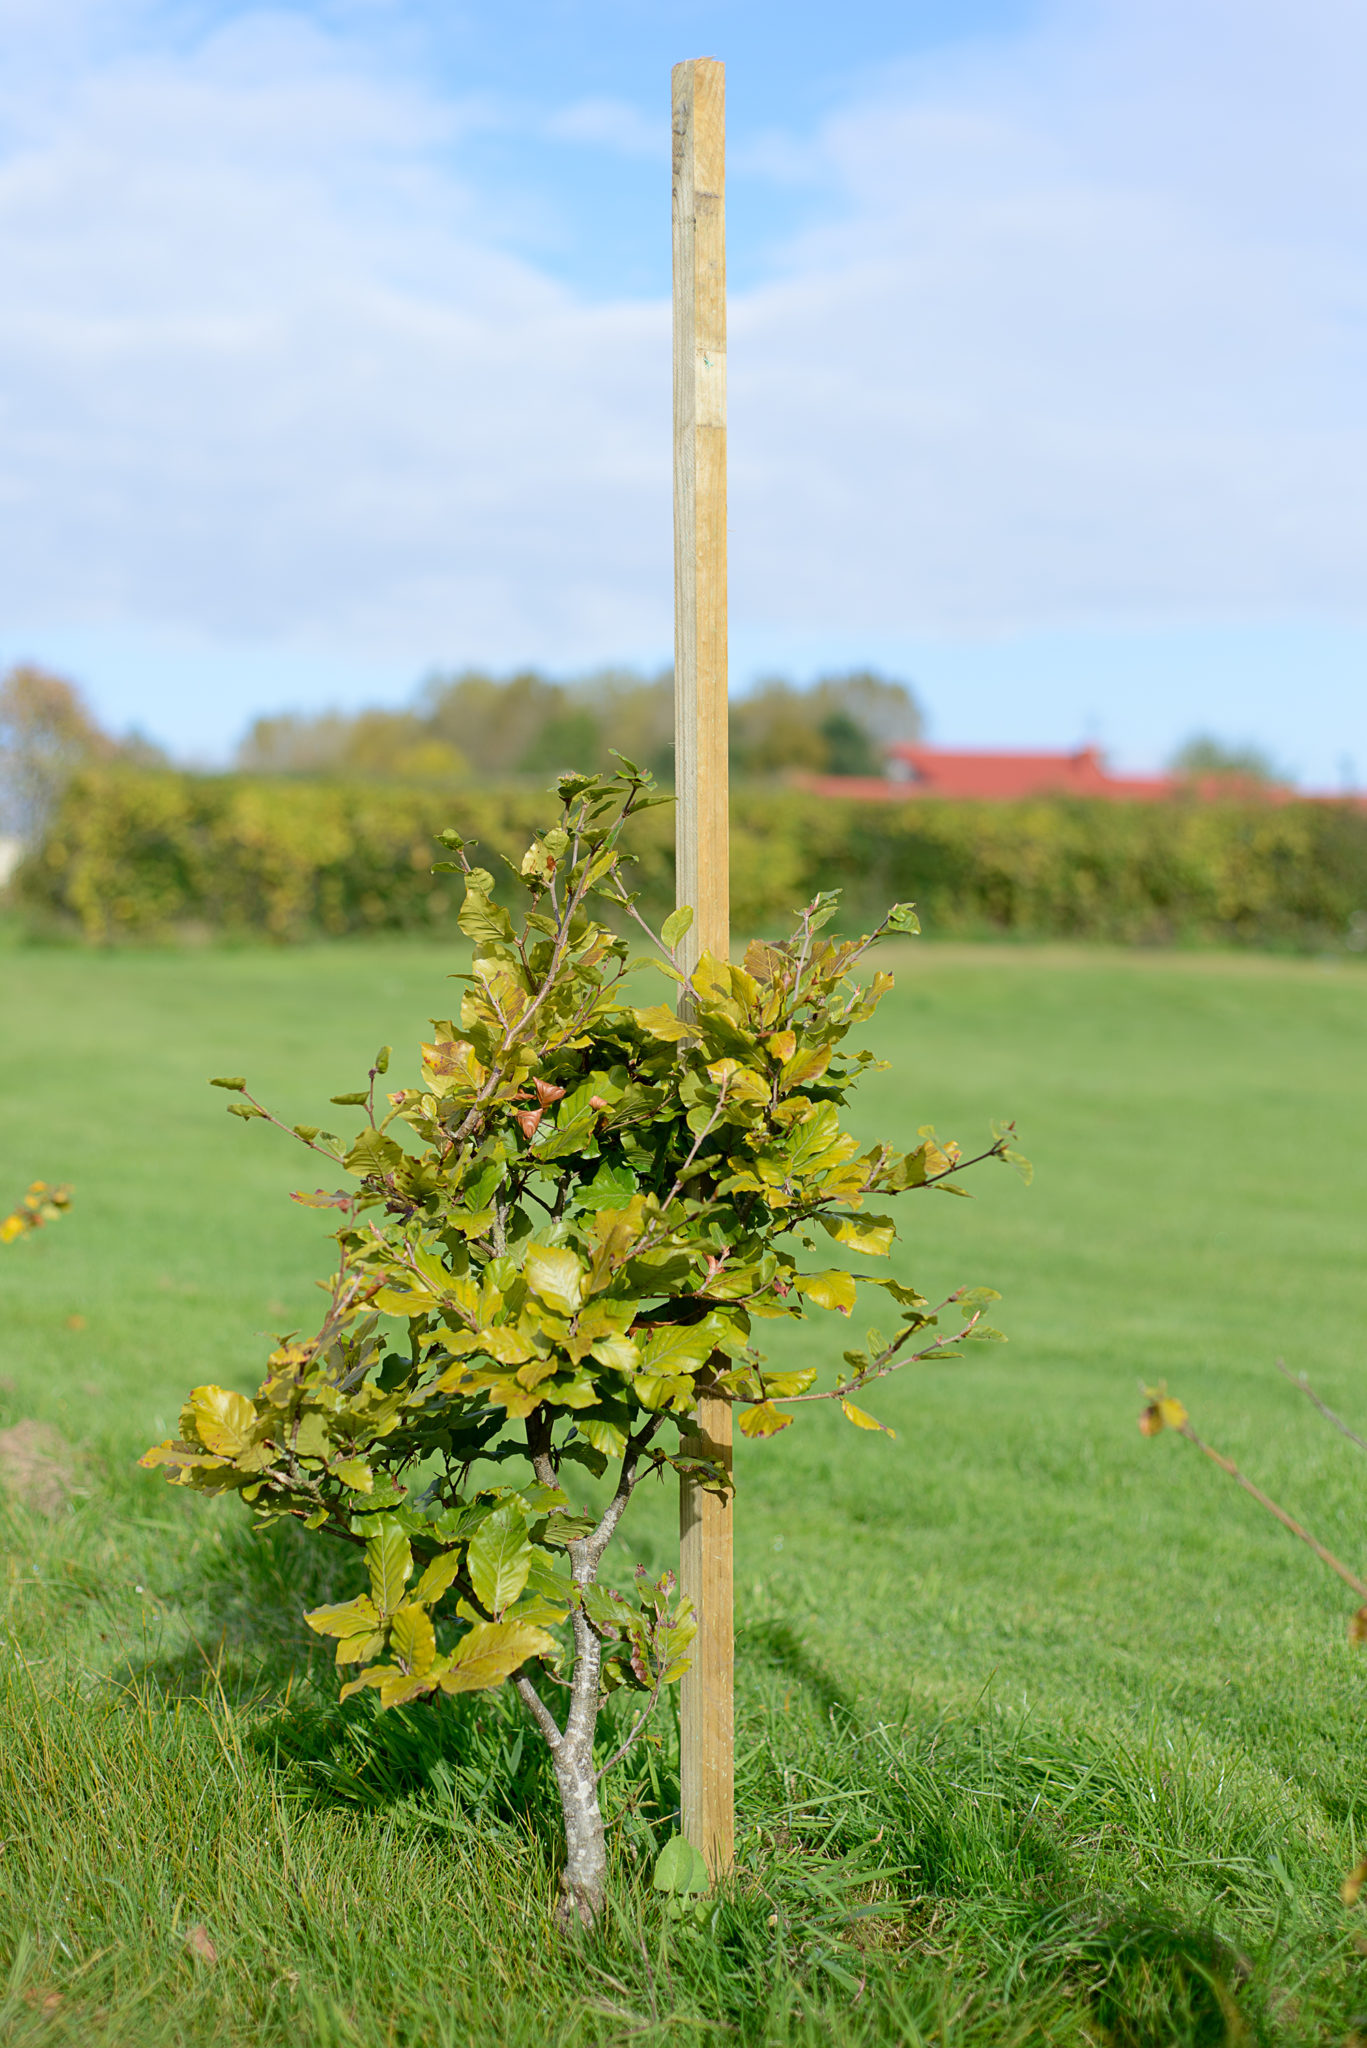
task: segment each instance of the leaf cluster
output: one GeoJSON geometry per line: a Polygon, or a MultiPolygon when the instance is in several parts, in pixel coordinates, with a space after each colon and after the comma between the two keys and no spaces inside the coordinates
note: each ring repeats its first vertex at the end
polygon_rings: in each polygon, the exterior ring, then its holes
{"type": "Polygon", "coordinates": [[[0,1244],[11,1243],[34,1232],[63,1215],[71,1206],[71,1190],[66,1184],[54,1186],[42,1181],[35,1181],[9,1214],[0,1219],[0,1244]]]}

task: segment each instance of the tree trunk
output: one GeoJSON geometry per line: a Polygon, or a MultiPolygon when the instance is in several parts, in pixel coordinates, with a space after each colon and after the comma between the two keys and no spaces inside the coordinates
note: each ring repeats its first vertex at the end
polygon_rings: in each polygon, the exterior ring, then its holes
{"type": "Polygon", "coordinates": [[[564,1739],[554,1755],[554,1768],[561,1801],[565,1833],[565,1862],[561,1880],[562,1894],[557,1917],[563,1927],[572,1927],[576,1921],[585,1928],[593,1927],[603,1910],[606,1869],[605,1831],[598,1796],[591,1735],[583,1744],[564,1739]]]}
{"type": "Polygon", "coordinates": [[[561,1803],[565,1835],[565,1856],[557,1921],[563,1929],[592,1928],[601,1914],[605,1896],[606,1846],[594,1758],[594,1738],[599,1707],[601,1643],[581,1607],[573,1615],[576,1651],[569,1713],[562,1731],[524,1672],[515,1679],[516,1687],[549,1747],[561,1803]]]}

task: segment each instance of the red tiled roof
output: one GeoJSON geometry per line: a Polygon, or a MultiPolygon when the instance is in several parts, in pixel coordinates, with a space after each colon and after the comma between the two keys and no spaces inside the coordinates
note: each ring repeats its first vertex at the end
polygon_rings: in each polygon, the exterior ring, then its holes
{"type": "Polygon", "coordinates": [[[1286,802],[1298,793],[1286,787],[1226,777],[1119,776],[1109,773],[1099,748],[1088,746],[1069,752],[947,750],[903,742],[887,748],[888,773],[883,777],[801,776],[800,785],[816,794],[870,801],[901,801],[929,797],[958,800],[1004,802],[1059,795],[1127,802],[1156,802],[1183,794],[1204,802],[1224,800],[1286,802]]]}
{"type": "Polygon", "coordinates": [[[1153,800],[1171,793],[1174,785],[1167,777],[1121,778],[1109,776],[1099,749],[1089,746],[1065,753],[946,750],[915,744],[891,746],[888,754],[889,780],[902,782],[906,793],[965,799],[1008,801],[1049,794],[1153,800]]]}

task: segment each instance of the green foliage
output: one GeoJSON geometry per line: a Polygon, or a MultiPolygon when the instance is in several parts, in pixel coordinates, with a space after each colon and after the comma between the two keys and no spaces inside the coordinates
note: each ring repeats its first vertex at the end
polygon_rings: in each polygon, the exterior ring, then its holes
{"type": "MultiPolygon", "coordinates": [[[[1122,805],[1047,800],[1006,806],[821,800],[792,791],[739,787],[732,801],[732,923],[743,932],[787,930],[793,907],[823,887],[840,886],[843,929],[873,922],[888,900],[913,899],[934,936],[1051,936],[1152,944],[1184,939],[1295,947],[1354,946],[1367,906],[1367,813],[1348,805],[1309,803],[1122,805]]],[[[262,933],[280,941],[366,932],[452,930],[461,904],[447,872],[432,872],[431,841],[454,813],[491,860],[519,862],[542,817],[544,798],[523,787],[471,789],[454,799],[435,788],[85,770],[70,787],[47,839],[20,869],[13,886],[33,919],[102,944],[196,932],[262,933]]],[[[673,822],[666,811],[633,814],[625,835],[643,911],[661,919],[674,903],[673,822]]]]}
{"type": "MultiPolygon", "coordinates": [[[[912,1149],[861,1145],[840,1123],[846,1095],[873,1058],[843,1048],[893,983],[882,972],[864,989],[854,971],[880,936],[911,927],[907,905],[857,943],[823,938],[837,899],[819,895],[783,944],[752,943],[742,967],[703,954],[690,973],[636,911],[620,841],[627,820],[657,800],[648,776],[627,766],[613,779],[563,775],[559,819],[534,838],[514,870],[529,902],[517,927],[458,833],[445,834],[465,883],[459,924],[475,948],[458,1019],[436,1019],[418,1083],[375,1101],[389,1047],[372,1061],[367,1087],[331,1098],[368,1114],[351,1139],[294,1126],[299,1142],[356,1181],[355,1191],[299,1190],[298,1203],[342,1212],[328,1310],[314,1338],[280,1343],[256,1400],[211,1384],[193,1390],[178,1431],[142,1460],[201,1493],[238,1492],[262,1524],[288,1515],[364,1550],[369,1591],[308,1615],[343,1667],[359,1667],[342,1695],[373,1687],[382,1706],[499,1685],[532,1661],[559,1677],[569,1649],[548,1631],[572,1622],[575,1694],[592,1720],[602,1692],[631,1683],[654,1699],[685,1670],[693,1623],[668,1574],[629,1604],[596,1584],[601,1557],[640,1478],[670,1467],[724,1493],[730,1473],[680,1440],[703,1394],[736,1404],[746,1435],[776,1434],[799,1403],[836,1399],[856,1427],[880,1428],[851,1398],[910,1359],[957,1354],[957,1342],[976,1337],[990,1290],[960,1291],[934,1309],[916,1290],[864,1270],[804,1270],[790,1240],[815,1250],[817,1229],[859,1257],[887,1255],[896,1227],[866,1202],[949,1181],[966,1162],[926,1126],[912,1149]],[[772,1373],[751,1341],[755,1321],[852,1310],[858,1284],[879,1286],[901,1327],[846,1353],[833,1387],[816,1389],[816,1372],[772,1373]],[[588,913],[598,900],[642,924],[682,1007],[634,1002],[629,943],[588,913]],[[610,1475],[604,1501],[581,1518],[559,1482],[567,1464],[610,1475]],[[471,1488],[471,1471],[525,1459],[535,1479],[471,1488]]],[[[218,1076],[231,1115],[269,1117],[238,1076],[218,1076]]],[[[563,1767],[569,1737],[530,1690],[525,1696],[563,1767]]],[[[977,1156],[1016,1160],[1006,1128],[977,1156]]]]}

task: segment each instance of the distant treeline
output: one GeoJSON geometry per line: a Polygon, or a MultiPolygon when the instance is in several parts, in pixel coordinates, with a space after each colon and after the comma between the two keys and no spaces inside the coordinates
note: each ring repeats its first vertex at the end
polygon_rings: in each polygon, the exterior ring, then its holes
{"type": "MultiPolygon", "coordinates": [[[[545,777],[566,768],[607,768],[614,749],[668,782],[673,780],[673,677],[669,669],[649,678],[626,669],[607,669],[568,683],[529,669],[501,677],[474,670],[429,680],[406,709],[265,716],[253,724],[238,750],[237,766],[250,773],[449,784],[467,779],[545,777]]],[[[877,774],[888,743],[921,736],[922,713],[908,685],[863,669],[822,678],[806,689],[774,677],[731,703],[731,766],[740,777],[767,778],[798,768],[837,774],[877,774]]]]}
{"type": "MultiPolygon", "coordinates": [[[[738,786],[732,803],[732,925],[738,936],[781,930],[816,889],[842,888],[842,924],[859,929],[896,899],[916,901],[928,936],[1060,937],[1146,944],[1200,941],[1357,951],[1367,945],[1367,812],[1349,804],[1127,804],[1046,800],[1004,805],[826,800],[752,782],[738,786]]],[[[439,831],[452,824],[479,841],[479,858],[497,874],[518,861],[555,800],[531,783],[455,788],[246,775],[200,776],[114,766],[83,769],[69,782],[44,839],[18,870],[14,891],[36,925],[98,943],[234,934],[290,941],[314,936],[407,931],[457,936],[459,879],[433,872],[439,831]]],[[[673,814],[665,805],[632,822],[642,906],[661,918],[674,903],[673,814]]]]}

